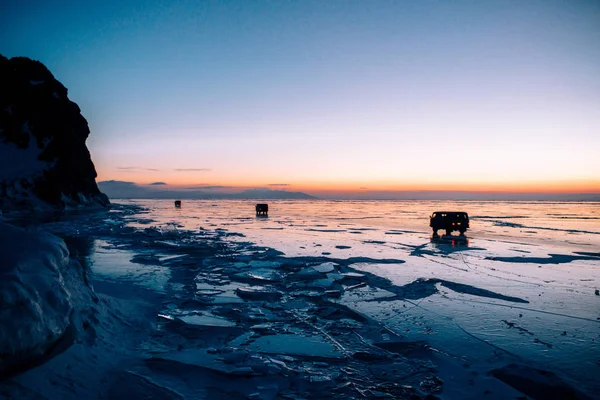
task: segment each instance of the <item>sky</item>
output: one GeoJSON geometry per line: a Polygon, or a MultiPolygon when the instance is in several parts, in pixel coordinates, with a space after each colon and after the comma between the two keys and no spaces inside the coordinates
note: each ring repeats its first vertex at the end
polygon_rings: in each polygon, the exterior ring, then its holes
{"type": "Polygon", "coordinates": [[[88,144],[100,180],[116,180],[147,184],[159,181],[175,186],[273,187],[316,194],[363,194],[370,191],[488,191],[600,193],[600,1],[461,1],[197,1],[121,0],[51,1],[32,0],[0,2],[0,53],[8,57],[25,56],[42,61],[69,90],[69,98],[78,104],[92,129],[88,144]]]}

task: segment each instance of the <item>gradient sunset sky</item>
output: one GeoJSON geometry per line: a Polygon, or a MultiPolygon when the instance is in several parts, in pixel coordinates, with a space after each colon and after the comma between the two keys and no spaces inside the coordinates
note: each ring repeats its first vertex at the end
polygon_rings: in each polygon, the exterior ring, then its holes
{"type": "Polygon", "coordinates": [[[173,185],[217,185],[285,188],[309,193],[376,190],[488,190],[600,193],[600,1],[156,1],[4,1],[0,7],[0,53],[8,57],[25,56],[42,61],[69,90],[69,97],[79,105],[93,132],[87,142],[101,180],[133,181],[142,184],[160,181],[173,185]]]}

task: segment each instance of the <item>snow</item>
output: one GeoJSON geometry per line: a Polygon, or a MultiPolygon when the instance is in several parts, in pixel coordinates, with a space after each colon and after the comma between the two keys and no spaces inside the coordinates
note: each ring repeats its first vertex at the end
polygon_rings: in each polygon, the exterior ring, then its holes
{"type": "Polygon", "coordinates": [[[69,253],[63,241],[53,235],[42,232],[28,231],[0,222],[0,261],[1,259],[0,302],[2,309],[0,316],[0,352],[2,359],[0,366],[0,376],[10,375],[27,366],[41,362],[50,357],[62,346],[69,346],[82,321],[81,310],[91,310],[94,294],[84,281],[85,272],[79,264],[69,258],[69,253]]]}

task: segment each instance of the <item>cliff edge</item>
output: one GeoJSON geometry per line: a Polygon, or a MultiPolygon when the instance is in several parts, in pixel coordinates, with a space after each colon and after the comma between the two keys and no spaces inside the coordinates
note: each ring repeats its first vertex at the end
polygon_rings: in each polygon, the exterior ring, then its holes
{"type": "Polygon", "coordinates": [[[68,98],[66,89],[41,62],[22,57],[7,58],[0,55],[0,210],[30,210],[63,209],[96,206],[106,207],[109,203],[108,197],[99,190],[95,180],[97,173],[85,143],[90,132],[87,121],[81,114],[80,108],[68,98]]]}

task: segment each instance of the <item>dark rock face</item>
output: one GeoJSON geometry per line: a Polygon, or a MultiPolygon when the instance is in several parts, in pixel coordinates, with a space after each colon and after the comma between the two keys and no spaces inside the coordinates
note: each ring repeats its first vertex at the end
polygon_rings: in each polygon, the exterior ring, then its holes
{"type": "Polygon", "coordinates": [[[19,208],[32,209],[42,207],[62,208],[94,205],[105,206],[109,204],[108,197],[99,191],[95,181],[97,174],[85,143],[90,131],[86,120],[81,114],[79,107],[67,98],[67,90],[42,63],[22,57],[8,59],[0,55],[0,159],[0,203],[0,209],[19,208]]]}

